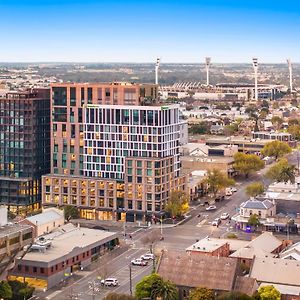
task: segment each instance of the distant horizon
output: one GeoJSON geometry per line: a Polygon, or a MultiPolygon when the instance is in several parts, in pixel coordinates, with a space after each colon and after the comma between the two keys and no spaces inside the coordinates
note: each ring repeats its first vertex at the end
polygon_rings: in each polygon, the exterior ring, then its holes
{"type": "MultiPolygon", "coordinates": [[[[151,61],[138,62],[130,61],[0,61],[0,65],[3,64],[147,64],[151,64],[155,65],[155,61],[151,62],[151,61]]],[[[199,65],[203,65],[205,64],[204,60],[203,62],[178,62],[166,61],[168,62],[161,61],[160,65],[167,64],[178,64],[199,65]]],[[[212,60],[211,65],[217,65],[223,64],[228,65],[235,65],[239,64],[250,65],[252,66],[252,62],[213,62],[212,60]]],[[[262,62],[258,60],[258,64],[261,65],[287,65],[287,62],[262,62]]],[[[295,65],[300,64],[300,62],[293,62],[292,60],[292,64],[295,65]]]]}

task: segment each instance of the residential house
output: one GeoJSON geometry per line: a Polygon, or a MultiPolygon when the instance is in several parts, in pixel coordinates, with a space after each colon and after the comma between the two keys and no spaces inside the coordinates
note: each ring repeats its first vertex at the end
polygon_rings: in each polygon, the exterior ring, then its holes
{"type": "Polygon", "coordinates": [[[244,247],[242,247],[230,255],[230,256],[238,259],[240,263],[243,263],[246,267],[250,268],[252,261],[255,257],[265,257],[263,256],[277,257],[280,252],[287,247],[288,242],[280,240],[276,237],[270,232],[265,232],[260,235],[252,240],[252,241],[247,243],[244,247]]]}
{"type": "Polygon", "coordinates": [[[256,282],[250,279],[246,284],[246,282],[242,283],[239,277],[240,271],[237,260],[233,258],[223,257],[217,257],[205,255],[194,255],[184,252],[180,252],[164,251],[157,266],[157,273],[166,280],[170,280],[178,287],[180,295],[180,299],[187,297],[192,289],[203,286],[213,290],[217,296],[225,292],[229,292],[237,289],[242,292],[252,294],[256,287],[256,282]],[[244,289],[240,290],[242,286],[244,289]]]}
{"type": "Polygon", "coordinates": [[[300,265],[299,261],[289,260],[270,257],[255,257],[251,268],[249,276],[254,279],[256,279],[260,286],[269,285],[273,285],[282,295],[284,299],[299,299],[300,291],[300,265]]]}

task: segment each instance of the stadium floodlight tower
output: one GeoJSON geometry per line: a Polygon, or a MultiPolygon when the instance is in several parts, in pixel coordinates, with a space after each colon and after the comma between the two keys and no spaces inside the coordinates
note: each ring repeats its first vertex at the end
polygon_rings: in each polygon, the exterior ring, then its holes
{"type": "Polygon", "coordinates": [[[160,58],[157,58],[155,68],[155,84],[158,84],[158,74],[160,63],[160,58]]]}
{"type": "Polygon", "coordinates": [[[257,102],[258,98],[258,60],[257,58],[253,58],[252,61],[253,61],[253,65],[255,78],[255,99],[257,102]]]}
{"type": "Polygon", "coordinates": [[[290,87],[290,92],[291,94],[293,89],[292,74],[292,63],[290,58],[288,58],[287,61],[288,66],[289,70],[290,87]]]}
{"type": "Polygon", "coordinates": [[[209,71],[211,63],[211,57],[205,57],[206,73],[207,80],[206,81],[207,86],[209,86],[209,71]]]}

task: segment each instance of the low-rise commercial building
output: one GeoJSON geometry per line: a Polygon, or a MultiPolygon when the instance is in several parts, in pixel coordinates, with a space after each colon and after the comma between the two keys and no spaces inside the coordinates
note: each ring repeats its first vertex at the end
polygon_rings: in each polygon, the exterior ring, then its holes
{"type": "Polygon", "coordinates": [[[14,261],[15,257],[20,255],[24,251],[24,247],[28,246],[32,243],[33,239],[33,231],[31,226],[18,224],[9,223],[0,227],[0,279],[4,279],[6,275],[6,271],[14,261]]]}
{"type": "Polygon", "coordinates": [[[276,214],[276,205],[274,201],[266,200],[262,201],[255,199],[249,199],[241,204],[240,206],[239,213],[231,218],[234,220],[239,228],[245,231],[248,227],[248,223],[251,216],[256,215],[261,225],[262,224],[267,224],[268,222],[268,218],[274,217],[276,214]]]}
{"type": "Polygon", "coordinates": [[[100,230],[77,227],[71,224],[67,224],[57,229],[51,233],[37,239],[32,246],[27,254],[21,259],[16,259],[17,266],[10,274],[10,279],[16,279],[27,282],[38,289],[48,289],[53,287],[70,276],[76,271],[86,267],[91,264],[92,259],[100,255],[109,249],[113,249],[118,243],[117,233],[100,230]]]}
{"type": "Polygon", "coordinates": [[[43,209],[42,213],[29,217],[28,217],[18,223],[23,224],[27,224],[31,226],[33,228],[34,236],[35,237],[41,236],[41,235],[49,233],[56,228],[57,228],[63,225],[65,221],[64,214],[63,210],[58,209],[54,208],[46,208],[48,209],[43,209]]]}

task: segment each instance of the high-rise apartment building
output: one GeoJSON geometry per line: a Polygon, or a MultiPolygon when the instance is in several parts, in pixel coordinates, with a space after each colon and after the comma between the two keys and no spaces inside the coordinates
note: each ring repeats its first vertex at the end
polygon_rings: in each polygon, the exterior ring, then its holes
{"type": "Polygon", "coordinates": [[[180,176],[179,146],[180,128],[179,112],[177,105],[161,106],[156,103],[157,97],[157,85],[151,85],[120,83],[110,84],[53,84],[52,89],[52,148],[52,173],[43,177],[43,205],[76,205],[80,210],[81,217],[96,219],[115,219],[144,220],[147,215],[158,214],[162,211],[172,189],[179,188],[186,188],[185,177],[180,176]]]}
{"type": "Polygon", "coordinates": [[[0,204],[5,204],[12,213],[27,214],[41,207],[41,175],[49,173],[50,169],[50,89],[37,89],[20,92],[10,92],[0,99],[0,204]]]}

